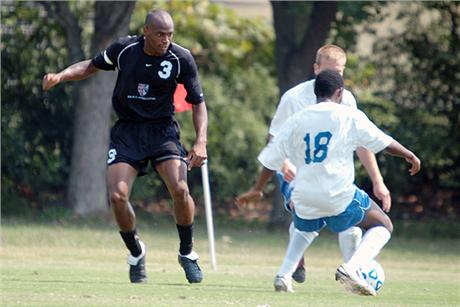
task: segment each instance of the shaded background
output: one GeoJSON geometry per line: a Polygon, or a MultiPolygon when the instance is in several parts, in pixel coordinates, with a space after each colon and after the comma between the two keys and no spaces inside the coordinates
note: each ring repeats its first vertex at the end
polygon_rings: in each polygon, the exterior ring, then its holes
{"type": "MultiPolygon", "coordinates": [[[[283,211],[274,186],[267,187],[268,199],[240,211],[233,205],[233,198],[252,184],[259,169],[256,157],[266,142],[268,127],[281,95],[289,88],[312,77],[312,66],[316,50],[325,43],[337,44],[347,51],[346,87],[355,94],[359,107],[380,127],[416,153],[422,159],[422,172],[413,178],[408,175],[407,166],[401,159],[381,154],[377,156],[380,168],[393,199],[391,218],[409,223],[441,219],[448,225],[459,217],[460,157],[460,3],[448,1],[432,2],[310,2],[222,1],[56,2],[25,2],[1,1],[2,38],[1,45],[1,149],[2,159],[1,196],[3,217],[48,215],[52,218],[68,215],[80,217],[109,215],[105,184],[105,166],[109,129],[115,119],[111,109],[111,93],[116,72],[102,72],[84,81],[62,84],[45,94],[41,90],[41,79],[46,72],[60,70],[72,63],[92,57],[118,37],[128,34],[141,34],[145,15],[151,8],[164,8],[172,14],[176,29],[174,40],[192,51],[197,62],[209,112],[208,147],[210,178],[214,212],[219,217],[263,222],[272,227],[285,224],[288,217],[283,211]]],[[[133,199],[137,210],[171,214],[171,202],[163,184],[153,172],[151,176],[139,178],[134,186],[133,199]]],[[[188,174],[193,197],[197,198],[198,214],[204,214],[200,172],[197,168],[188,174]]],[[[182,127],[182,137],[187,148],[194,141],[194,132],[190,113],[177,114],[182,127]]],[[[371,184],[363,167],[357,162],[357,183],[372,195],[371,184]]],[[[459,236],[454,227],[450,235],[459,236]]]]}

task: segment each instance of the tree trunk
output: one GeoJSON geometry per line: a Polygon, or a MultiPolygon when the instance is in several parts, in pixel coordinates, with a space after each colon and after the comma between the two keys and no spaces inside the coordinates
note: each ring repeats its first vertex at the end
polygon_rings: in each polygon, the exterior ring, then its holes
{"type": "Polygon", "coordinates": [[[278,84],[280,91],[280,95],[290,88],[299,83],[305,81],[313,76],[313,65],[315,60],[316,52],[324,43],[328,36],[332,21],[334,21],[337,10],[337,2],[333,1],[329,2],[296,2],[272,1],[273,15],[276,36],[275,51],[278,80],[278,84]]]}
{"type": "Polygon", "coordinates": [[[106,185],[106,165],[109,137],[109,127],[111,111],[111,106],[110,99],[116,76],[115,72],[99,72],[84,82],[79,91],[79,99],[76,108],[74,134],[71,165],[67,196],[68,202],[73,208],[75,213],[80,216],[104,214],[108,211],[108,205],[106,185]]]}
{"type": "MultiPolygon", "coordinates": [[[[332,21],[334,21],[337,8],[337,2],[305,2],[283,1],[272,1],[273,17],[276,37],[275,50],[278,84],[280,96],[290,88],[313,77],[313,65],[315,61],[316,52],[324,43],[328,36],[332,21]]],[[[276,183],[273,208],[270,215],[269,229],[283,227],[289,222],[289,215],[285,213],[280,192],[278,183],[276,183]]]]}
{"type": "MultiPolygon", "coordinates": [[[[83,216],[102,213],[108,210],[108,204],[106,182],[106,164],[109,139],[109,133],[111,109],[111,99],[116,77],[116,72],[100,72],[86,80],[81,88],[79,99],[76,109],[76,114],[71,169],[68,191],[68,200],[76,214],[83,216]]],[[[91,43],[91,50],[94,55],[107,47],[111,42],[128,33],[130,18],[136,2],[95,2],[95,21],[94,31],[91,43]]]]}

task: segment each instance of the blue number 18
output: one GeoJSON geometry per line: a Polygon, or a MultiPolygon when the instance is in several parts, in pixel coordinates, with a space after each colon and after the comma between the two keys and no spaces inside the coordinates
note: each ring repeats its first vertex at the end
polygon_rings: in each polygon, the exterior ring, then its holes
{"type": "Polygon", "coordinates": [[[319,132],[315,137],[314,142],[313,160],[311,156],[310,136],[309,132],[305,135],[304,140],[306,142],[305,159],[305,164],[310,164],[311,162],[315,163],[319,163],[326,159],[328,150],[328,145],[332,135],[329,131],[319,132]]]}

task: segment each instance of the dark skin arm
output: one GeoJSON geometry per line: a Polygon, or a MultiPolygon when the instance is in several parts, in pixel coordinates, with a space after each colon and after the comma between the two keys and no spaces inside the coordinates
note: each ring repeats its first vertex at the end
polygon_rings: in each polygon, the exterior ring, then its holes
{"type": "Polygon", "coordinates": [[[270,180],[275,172],[265,167],[264,166],[260,173],[256,183],[246,192],[236,197],[235,202],[238,206],[241,206],[254,201],[260,200],[263,196],[263,189],[268,181],[270,180]]]}
{"type": "Polygon", "coordinates": [[[98,71],[98,69],[92,64],[92,60],[86,60],[73,64],[65,69],[58,73],[50,73],[46,74],[43,78],[42,87],[44,91],[48,90],[62,82],[68,81],[72,81],[85,79],[98,71]]]}
{"type": "Polygon", "coordinates": [[[207,140],[207,127],[208,123],[207,110],[205,102],[200,103],[200,104],[192,106],[193,120],[194,125],[196,134],[196,139],[187,157],[189,162],[188,169],[189,170],[193,167],[201,167],[204,162],[207,158],[207,152],[206,148],[207,140]]]}
{"type": "Polygon", "coordinates": [[[391,155],[398,156],[404,158],[410,165],[411,163],[411,167],[409,170],[410,175],[413,176],[419,172],[421,167],[421,163],[419,158],[412,152],[407,149],[394,139],[391,144],[385,149],[385,152],[391,155]]]}
{"type": "Polygon", "coordinates": [[[382,202],[382,208],[389,211],[391,207],[391,198],[390,193],[388,189],[384,183],[383,178],[380,172],[375,155],[366,149],[362,147],[358,147],[356,152],[361,162],[367,171],[372,182],[373,190],[374,195],[382,202]]]}

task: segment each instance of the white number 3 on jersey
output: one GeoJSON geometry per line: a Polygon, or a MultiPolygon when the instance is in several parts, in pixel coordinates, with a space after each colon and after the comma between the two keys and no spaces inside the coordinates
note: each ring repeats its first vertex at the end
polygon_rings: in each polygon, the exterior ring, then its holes
{"type": "Polygon", "coordinates": [[[160,71],[158,71],[158,75],[163,79],[167,79],[171,74],[172,67],[172,63],[168,61],[162,61],[160,65],[161,66],[164,68],[160,71]]]}

